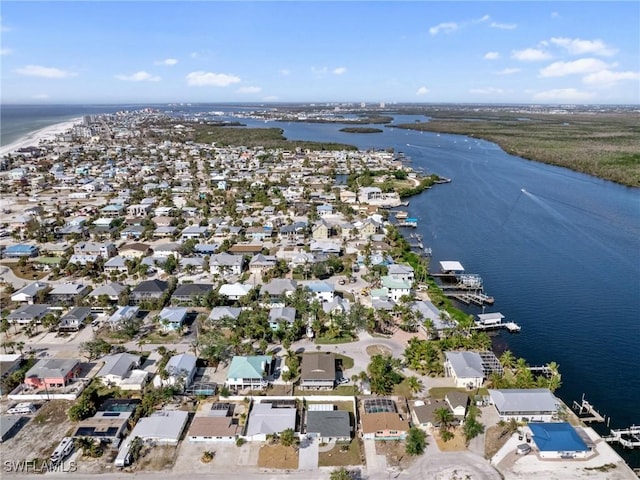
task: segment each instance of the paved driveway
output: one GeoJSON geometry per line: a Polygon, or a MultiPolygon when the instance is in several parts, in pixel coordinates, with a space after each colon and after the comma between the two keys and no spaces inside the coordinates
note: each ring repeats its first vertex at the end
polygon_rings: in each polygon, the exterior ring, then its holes
{"type": "Polygon", "coordinates": [[[299,461],[298,470],[317,470],[318,466],[319,442],[316,438],[311,439],[303,438],[300,443],[299,456],[299,461]]]}

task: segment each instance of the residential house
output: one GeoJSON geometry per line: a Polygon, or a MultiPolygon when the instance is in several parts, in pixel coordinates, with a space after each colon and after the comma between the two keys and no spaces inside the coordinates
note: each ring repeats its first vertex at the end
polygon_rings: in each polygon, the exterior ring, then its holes
{"type": "Polygon", "coordinates": [[[267,355],[261,355],[259,356],[234,356],[229,367],[225,383],[229,388],[238,389],[265,389],[268,383],[266,379],[271,373],[273,358],[267,355]]]}
{"type": "Polygon", "coordinates": [[[121,256],[116,256],[111,258],[105,262],[103,268],[104,272],[110,275],[115,274],[128,273],[128,267],[126,261],[126,259],[121,256]]]}
{"type": "Polygon", "coordinates": [[[252,441],[265,441],[268,435],[278,434],[288,429],[295,430],[296,424],[297,410],[294,404],[275,404],[267,402],[254,404],[249,414],[245,438],[252,441]]]}
{"type": "Polygon", "coordinates": [[[375,235],[378,231],[381,225],[377,222],[371,218],[367,218],[360,226],[359,231],[359,235],[361,239],[366,240],[370,239],[372,235],[375,235]]]}
{"type": "Polygon", "coordinates": [[[494,405],[501,420],[508,421],[515,419],[516,421],[547,422],[557,419],[558,412],[561,406],[561,402],[553,395],[549,389],[541,388],[536,389],[503,389],[489,390],[489,395],[490,403],[494,405]]]}
{"type": "Polygon", "coordinates": [[[382,287],[388,289],[389,298],[395,302],[397,302],[404,296],[411,296],[411,285],[409,282],[401,280],[397,280],[389,276],[382,276],[381,279],[382,287]]]}
{"type": "Polygon", "coordinates": [[[282,296],[291,296],[295,291],[297,287],[297,281],[290,279],[285,279],[273,278],[268,283],[263,285],[260,290],[260,296],[268,295],[272,304],[279,304],[282,296]]]}
{"type": "Polygon", "coordinates": [[[181,438],[189,419],[189,412],[178,410],[163,411],[163,410],[152,413],[149,417],[140,418],[131,432],[128,438],[140,438],[144,443],[152,445],[177,445],[181,438]]]}
{"type": "Polygon", "coordinates": [[[180,254],[181,244],[177,243],[170,242],[156,245],[153,250],[153,257],[161,261],[165,261],[169,256],[173,256],[174,258],[179,259],[181,255],[180,254]]]}
{"type": "Polygon", "coordinates": [[[594,452],[595,444],[588,434],[581,428],[572,426],[569,422],[556,422],[550,423],[542,422],[528,423],[528,427],[531,432],[533,441],[538,449],[540,457],[544,459],[563,459],[586,458],[594,452]]]}
{"type": "Polygon", "coordinates": [[[328,255],[332,254],[335,255],[340,255],[342,251],[342,247],[339,243],[330,241],[312,241],[309,246],[310,251],[313,253],[322,253],[328,255]]]}
{"type": "Polygon", "coordinates": [[[453,413],[454,417],[464,421],[469,403],[469,395],[463,392],[457,391],[449,391],[445,396],[445,401],[453,413]]]}
{"type": "Polygon", "coordinates": [[[345,314],[349,312],[351,308],[351,304],[348,300],[336,295],[331,302],[322,303],[322,307],[324,312],[330,315],[345,314]]]}
{"type": "Polygon", "coordinates": [[[333,389],[336,381],[336,359],[334,353],[318,353],[314,354],[303,354],[301,364],[300,389],[328,390],[333,389]]]}
{"type": "Polygon", "coordinates": [[[293,324],[295,320],[296,313],[296,309],[291,307],[276,307],[270,309],[269,313],[269,317],[268,321],[271,329],[275,331],[280,328],[284,328],[285,330],[293,324]]]}
{"type": "Polygon", "coordinates": [[[218,292],[221,296],[225,296],[228,300],[236,301],[245,296],[251,291],[253,287],[251,285],[238,283],[237,282],[232,284],[223,284],[220,288],[218,292]]]}
{"type": "Polygon", "coordinates": [[[234,404],[228,403],[214,403],[207,415],[196,415],[192,422],[188,432],[187,437],[190,442],[235,442],[241,433],[242,429],[237,420],[233,416],[234,404]]]}
{"type": "Polygon", "coordinates": [[[453,414],[447,402],[440,400],[429,399],[425,400],[415,400],[411,409],[411,416],[413,424],[419,428],[426,430],[440,427],[440,422],[439,417],[434,413],[438,410],[443,408],[448,410],[453,414]]]}
{"type": "Polygon", "coordinates": [[[54,284],[52,290],[48,292],[48,297],[53,304],[61,305],[62,304],[70,304],[78,301],[88,294],[91,289],[90,285],[86,285],[70,282],[66,282],[61,284],[54,284]]]}
{"type": "Polygon", "coordinates": [[[321,219],[313,225],[311,229],[312,237],[315,240],[325,240],[329,239],[331,228],[330,226],[325,220],[321,219]]]}
{"type": "Polygon", "coordinates": [[[237,320],[242,310],[238,307],[217,306],[212,309],[208,317],[208,321],[215,324],[223,321],[227,319],[233,322],[237,320]]]}
{"type": "MultiPolygon", "coordinates": [[[[114,303],[117,302],[121,294],[127,290],[127,287],[121,283],[116,282],[112,282],[107,284],[99,286],[89,293],[88,296],[96,300],[103,296],[107,297],[110,303],[114,303]]],[[[95,303],[91,307],[95,307],[95,303]]]]}
{"type": "Polygon", "coordinates": [[[222,253],[218,254],[210,255],[210,273],[214,275],[228,276],[229,275],[239,275],[242,273],[244,262],[244,258],[240,255],[231,255],[227,253],[222,253]]]}
{"type": "Polygon", "coordinates": [[[153,232],[153,236],[156,238],[170,238],[176,235],[178,231],[177,227],[168,225],[166,226],[158,226],[153,232]]]}
{"type": "Polygon", "coordinates": [[[307,437],[317,438],[320,443],[340,442],[346,443],[351,441],[352,429],[350,422],[350,416],[349,411],[332,409],[330,410],[314,410],[315,406],[325,407],[325,405],[310,405],[306,415],[306,433],[307,437]]]}
{"type": "Polygon", "coordinates": [[[189,226],[184,229],[181,233],[181,241],[185,241],[191,239],[205,239],[209,237],[210,233],[208,227],[204,226],[189,226]]]}
{"type": "Polygon", "coordinates": [[[85,325],[87,321],[91,318],[92,313],[90,307],[74,307],[67,313],[61,317],[58,327],[58,331],[79,331],[81,327],[85,325]]]}
{"type": "Polygon", "coordinates": [[[380,398],[376,398],[369,400],[364,400],[365,406],[361,415],[361,421],[363,438],[367,439],[382,440],[397,440],[406,438],[410,426],[408,421],[401,415],[397,411],[394,400],[380,398]],[[366,407],[367,402],[377,401],[381,404],[377,406],[366,407]]]}
{"type": "Polygon", "coordinates": [[[83,242],[78,243],[74,245],[74,254],[79,255],[93,255],[98,256],[104,259],[111,258],[117,254],[117,250],[114,244],[110,242],[83,242]]]}
{"type": "Polygon", "coordinates": [[[183,257],[179,259],[179,267],[181,271],[193,274],[204,272],[206,260],[202,257],[183,257]]]}
{"type": "Polygon", "coordinates": [[[39,252],[38,246],[31,245],[25,244],[18,244],[9,246],[5,249],[3,253],[3,257],[8,258],[27,258],[34,257],[38,256],[39,252]]]}
{"type": "Polygon", "coordinates": [[[129,297],[131,305],[137,305],[144,302],[154,302],[160,300],[169,287],[168,282],[157,279],[144,281],[137,285],[131,292],[129,297]]]}
{"type": "Polygon", "coordinates": [[[28,304],[22,306],[7,316],[7,320],[11,323],[15,323],[23,325],[32,323],[41,323],[42,318],[48,313],[50,312],[50,305],[46,304],[28,304]]]}
{"type": "Polygon", "coordinates": [[[444,367],[446,376],[453,377],[458,388],[480,388],[484,381],[485,375],[481,356],[477,352],[461,351],[450,351],[445,353],[445,360],[444,367]]]}
{"type": "Polygon", "coordinates": [[[120,239],[125,240],[139,240],[143,235],[145,231],[145,227],[141,225],[131,225],[126,227],[120,231],[120,239]]]}
{"type": "Polygon", "coordinates": [[[126,208],[128,217],[145,217],[150,214],[153,208],[152,204],[134,204],[130,205],[126,208]]]}
{"type": "Polygon", "coordinates": [[[308,284],[304,287],[310,290],[313,295],[313,297],[322,303],[328,302],[329,303],[334,300],[335,287],[331,284],[327,282],[321,281],[307,283],[308,284]]]}
{"type": "Polygon", "coordinates": [[[249,269],[251,273],[261,275],[265,272],[275,267],[277,263],[277,260],[275,256],[258,254],[251,258],[249,265],[249,269]]]}
{"type": "Polygon", "coordinates": [[[333,215],[333,206],[329,204],[325,204],[321,205],[316,206],[316,212],[320,218],[333,215]]]}
{"type": "Polygon", "coordinates": [[[203,303],[200,301],[205,299],[213,289],[213,284],[184,283],[177,286],[171,297],[171,303],[176,304],[197,305],[203,303]]]}
{"type": "Polygon", "coordinates": [[[119,250],[119,255],[124,258],[129,259],[141,258],[149,255],[153,252],[149,245],[142,243],[135,242],[122,246],[119,250]]]}
{"type": "Polygon", "coordinates": [[[111,412],[98,411],[93,416],[80,421],[75,428],[74,432],[71,436],[75,438],[89,438],[96,442],[110,443],[114,445],[118,445],[128,428],[130,418],[133,413],[129,411],[111,412]]]}
{"type": "Polygon", "coordinates": [[[17,291],[12,294],[10,298],[12,302],[26,303],[30,304],[34,304],[38,297],[39,292],[46,292],[49,288],[49,284],[42,282],[34,282],[29,284],[17,291]]]}
{"type": "Polygon", "coordinates": [[[414,269],[410,265],[392,264],[388,266],[388,276],[395,280],[409,283],[410,287],[413,285],[414,277],[414,269]]]}
{"type": "Polygon", "coordinates": [[[79,360],[73,359],[46,358],[40,360],[30,369],[26,372],[24,382],[28,386],[38,389],[43,388],[50,388],[63,387],[69,384],[80,372],[79,360]]]}
{"type": "Polygon", "coordinates": [[[170,358],[165,367],[165,371],[167,372],[169,378],[163,379],[158,375],[154,378],[154,385],[157,387],[171,385],[177,385],[181,386],[183,390],[187,389],[193,381],[197,370],[196,365],[197,361],[197,357],[188,353],[182,353],[184,354],[175,355],[170,358]]]}
{"type": "Polygon", "coordinates": [[[102,359],[105,363],[97,375],[105,385],[118,387],[122,390],[137,391],[141,391],[146,383],[149,374],[144,370],[139,369],[141,357],[127,353],[118,353],[120,354],[108,355],[102,359]]]}
{"type": "Polygon", "coordinates": [[[117,329],[121,328],[126,323],[137,317],[139,313],[140,309],[138,306],[121,306],[113,313],[107,321],[107,324],[113,329],[117,329]]]}
{"type": "Polygon", "coordinates": [[[69,264],[73,264],[83,266],[90,264],[94,264],[98,262],[101,258],[99,255],[89,254],[84,255],[80,254],[72,254],[68,261],[69,264]]]}
{"type": "Polygon", "coordinates": [[[186,307],[165,307],[160,311],[159,316],[159,321],[162,329],[166,332],[174,331],[179,330],[182,326],[185,320],[188,310],[186,307]]]}

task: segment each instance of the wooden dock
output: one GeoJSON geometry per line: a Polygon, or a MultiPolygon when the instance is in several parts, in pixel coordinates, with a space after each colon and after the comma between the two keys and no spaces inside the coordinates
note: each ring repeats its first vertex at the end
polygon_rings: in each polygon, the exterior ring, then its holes
{"type": "Polygon", "coordinates": [[[511,333],[515,333],[520,331],[521,327],[514,322],[503,322],[504,317],[505,316],[498,312],[492,312],[494,313],[480,314],[478,316],[478,320],[474,324],[472,329],[484,331],[502,329],[507,329],[511,333]]]}
{"type": "Polygon", "coordinates": [[[609,436],[602,438],[609,443],[618,443],[623,447],[632,449],[636,448],[640,448],[640,426],[632,425],[631,427],[620,429],[612,429],[609,436]]]}
{"type": "Polygon", "coordinates": [[[579,419],[586,423],[594,422],[603,423],[605,422],[605,418],[597,411],[593,405],[592,405],[585,399],[583,393],[582,399],[580,404],[576,401],[573,402],[573,407],[577,412],[579,419]]]}
{"type": "Polygon", "coordinates": [[[487,295],[481,292],[477,292],[454,290],[444,290],[444,295],[448,297],[459,301],[460,302],[468,305],[473,304],[478,306],[489,305],[494,303],[494,298],[487,295]]]}

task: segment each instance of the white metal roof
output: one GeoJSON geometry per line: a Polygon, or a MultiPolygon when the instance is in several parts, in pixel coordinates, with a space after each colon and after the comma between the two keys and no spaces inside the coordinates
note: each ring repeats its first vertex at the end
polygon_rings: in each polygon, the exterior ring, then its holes
{"type": "Polygon", "coordinates": [[[464,268],[460,262],[456,261],[440,261],[441,270],[446,272],[447,271],[464,271],[464,268]]]}

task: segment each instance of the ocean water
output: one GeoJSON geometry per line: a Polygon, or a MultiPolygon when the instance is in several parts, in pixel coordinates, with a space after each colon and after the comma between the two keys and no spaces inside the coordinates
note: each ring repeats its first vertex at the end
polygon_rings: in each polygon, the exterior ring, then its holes
{"type": "MultiPolygon", "coordinates": [[[[602,413],[611,417],[611,428],[619,428],[639,423],[640,376],[636,371],[640,346],[640,191],[563,169],[510,156],[493,143],[454,135],[439,135],[386,128],[380,134],[350,134],[339,131],[341,125],[270,122],[268,126],[283,128],[286,138],[347,143],[363,149],[391,147],[406,154],[412,166],[452,178],[453,183],[437,186],[410,199],[409,214],[419,219],[418,231],[424,236],[424,244],[433,248],[432,269],[436,270],[439,260],[459,260],[468,272],[482,275],[487,293],[495,297],[497,303],[486,311],[499,311],[522,326],[522,332],[516,335],[501,333],[494,336],[494,347],[499,350],[510,349],[533,364],[558,362],[564,386],[556,393],[569,405],[583,395],[602,413]]],[[[128,106],[57,106],[9,110],[2,108],[2,144],[6,136],[24,134],[31,124],[31,130],[89,113],[110,112],[132,108],[128,106]]],[[[210,105],[180,108],[184,111],[233,111],[233,107],[210,105]]],[[[619,451],[631,466],[640,467],[640,451],[619,451]]],[[[409,123],[425,117],[397,116],[396,123],[409,123]]],[[[241,119],[249,126],[264,127],[264,122],[241,119]]],[[[601,434],[607,431],[601,426],[594,426],[601,434]]],[[[480,313],[480,309],[468,308],[471,313],[480,313]]]]}

